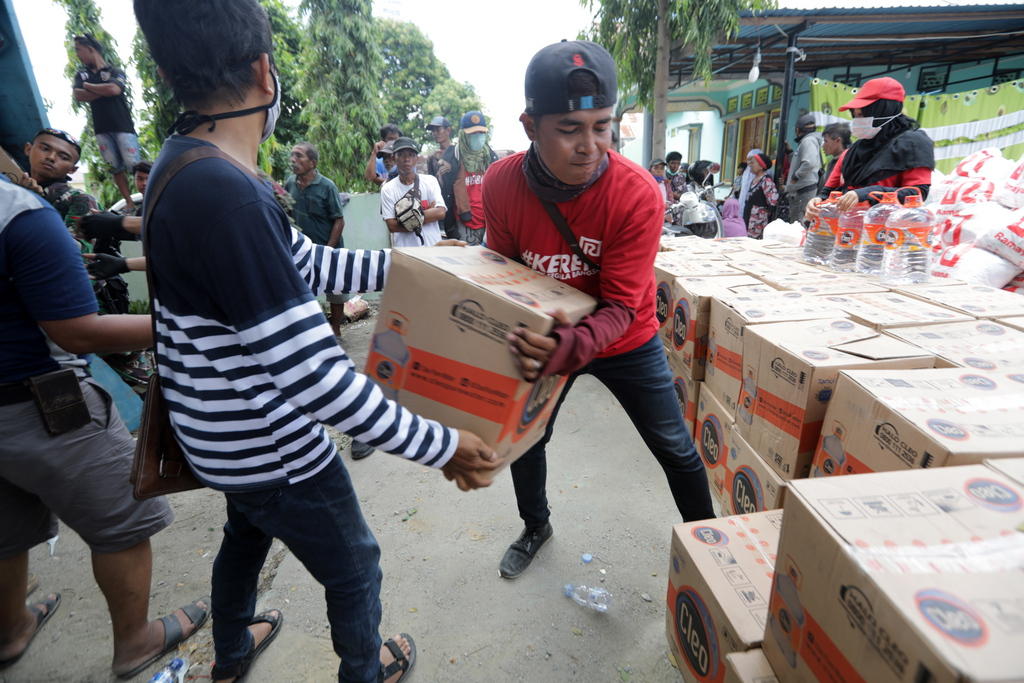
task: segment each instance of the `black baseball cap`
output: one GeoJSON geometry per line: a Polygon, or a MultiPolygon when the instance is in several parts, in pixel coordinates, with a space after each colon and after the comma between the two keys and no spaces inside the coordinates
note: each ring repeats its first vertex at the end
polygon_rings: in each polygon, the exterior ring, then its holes
{"type": "Polygon", "coordinates": [[[46,135],[58,138],[74,146],[80,155],[81,153],[81,147],[79,141],[73,136],[64,130],[48,127],[39,130],[33,138],[33,141],[41,136],[46,135]]]}
{"type": "Polygon", "coordinates": [[[419,146],[411,139],[407,137],[400,137],[391,142],[391,144],[393,153],[396,154],[400,151],[406,149],[410,149],[419,154],[419,146]]]}
{"type": "Polygon", "coordinates": [[[617,97],[617,79],[615,62],[606,49],[590,41],[563,41],[542,48],[532,59],[527,68],[525,80],[526,114],[539,115],[609,107],[615,104],[617,97]],[[570,99],[568,85],[570,75],[578,70],[591,73],[597,79],[597,94],[570,99]]]}

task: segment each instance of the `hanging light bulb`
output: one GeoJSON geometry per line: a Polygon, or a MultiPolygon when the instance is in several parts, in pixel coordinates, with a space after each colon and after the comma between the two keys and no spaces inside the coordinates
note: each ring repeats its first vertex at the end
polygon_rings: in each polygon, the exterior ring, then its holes
{"type": "Polygon", "coordinates": [[[759,79],[760,73],[759,67],[761,60],[761,53],[759,45],[754,57],[753,64],[748,74],[748,81],[753,83],[759,79]]]}

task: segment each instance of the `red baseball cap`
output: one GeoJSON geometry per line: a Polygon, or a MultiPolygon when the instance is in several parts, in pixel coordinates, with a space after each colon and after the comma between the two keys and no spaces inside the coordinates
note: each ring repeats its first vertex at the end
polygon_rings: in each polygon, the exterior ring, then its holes
{"type": "Polygon", "coordinates": [[[903,86],[896,80],[890,77],[883,77],[869,80],[860,88],[853,99],[839,107],[840,111],[864,107],[880,99],[893,100],[903,102],[905,98],[905,91],[903,86]]]}

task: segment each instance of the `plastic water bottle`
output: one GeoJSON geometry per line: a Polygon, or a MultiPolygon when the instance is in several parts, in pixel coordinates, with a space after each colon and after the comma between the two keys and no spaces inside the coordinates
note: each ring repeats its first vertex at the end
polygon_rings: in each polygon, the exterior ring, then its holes
{"type": "Polygon", "coordinates": [[[857,257],[856,268],[857,272],[872,275],[879,275],[881,271],[886,238],[886,225],[889,215],[901,208],[896,191],[883,193],[872,193],[872,196],[880,194],[880,199],[876,205],[867,210],[864,216],[860,247],[857,257]]]}
{"type": "Polygon", "coordinates": [[[935,216],[930,210],[924,207],[920,195],[912,195],[906,198],[904,208],[893,212],[887,219],[886,230],[891,234],[891,241],[887,240],[883,256],[882,281],[887,284],[910,284],[928,281],[931,251],[929,242],[931,230],[935,222],[935,216]]]}
{"type": "Polygon", "coordinates": [[[814,264],[823,265],[828,264],[832,254],[839,213],[836,204],[842,193],[838,192],[832,192],[827,200],[818,205],[819,215],[817,219],[807,230],[807,234],[804,245],[803,261],[814,264]]]}
{"type": "Polygon", "coordinates": [[[841,272],[855,272],[857,263],[857,257],[860,245],[864,219],[868,206],[868,202],[861,202],[850,210],[842,213],[838,218],[832,254],[829,265],[833,270],[841,272]]]}
{"type": "Polygon", "coordinates": [[[164,667],[150,678],[148,683],[184,683],[186,674],[189,668],[189,663],[187,658],[174,658],[164,667]]]}
{"type": "Polygon", "coordinates": [[[570,598],[580,605],[594,610],[603,613],[607,612],[611,604],[611,594],[605,589],[598,587],[591,588],[584,585],[574,585],[568,582],[564,587],[564,592],[565,596],[570,598]]]}

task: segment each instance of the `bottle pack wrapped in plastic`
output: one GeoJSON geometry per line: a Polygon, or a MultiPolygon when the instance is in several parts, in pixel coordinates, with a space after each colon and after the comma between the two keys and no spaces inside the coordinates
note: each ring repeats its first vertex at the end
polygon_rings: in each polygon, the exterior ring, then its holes
{"type": "Polygon", "coordinates": [[[1024,208],[1024,157],[1023,155],[996,194],[995,199],[1002,205],[1010,209],[1024,208]]]}

